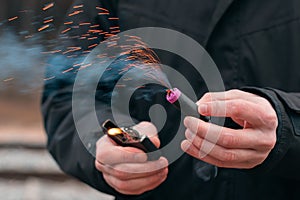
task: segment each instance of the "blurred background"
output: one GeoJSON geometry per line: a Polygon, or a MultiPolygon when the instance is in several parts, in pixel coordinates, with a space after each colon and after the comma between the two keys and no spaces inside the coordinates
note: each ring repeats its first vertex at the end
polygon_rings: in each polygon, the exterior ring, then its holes
{"type": "Polygon", "coordinates": [[[40,200],[47,199],[51,200],[66,199],[99,199],[104,200],[112,198],[104,194],[100,193],[70,177],[63,174],[45,149],[46,141],[46,135],[44,131],[41,116],[40,105],[40,101],[44,78],[43,79],[44,67],[44,59],[43,51],[47,50],[50,41],[54,39],[57,32],[57,27],[63,22],[64,16],[73,0],[59,0],[55,1],[37,0],[0,0],[0,7],[0,122],[0,200],[40,200]]]}

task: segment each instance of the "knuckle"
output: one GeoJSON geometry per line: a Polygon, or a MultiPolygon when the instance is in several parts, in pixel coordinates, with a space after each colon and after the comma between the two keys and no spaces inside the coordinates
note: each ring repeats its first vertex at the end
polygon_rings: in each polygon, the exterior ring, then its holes
{"type": "Polygon", "coordinates": [[[210,93],[205,93],[202,98],[203,100],[212,101],[212,94],[210,93]]]}
{"type": "Polygon", "coordinates": [[[117,189],[123,191],[128,191],[129,187],[128,185],[130,184],[126,183],[126,181],[122,181],[122,180],[115,179],[114,184],[117,189]]]}
{"type": "Polygon", "coordinates": [[[239,116],[245,107],[243,101],[237,100],[236,101],[232,101],[230,104],[229,109],[230,109],[232,114],[235,116],[239,116]]]}
{"type": "Polygon", "coordinates": [[[232,89],[228,91],[229,96],[230,95],[242,93],[240,90],[236,89],[232,89]]]}
{"type": "Polygon", "coordinates": [[[237,156],[236,153],[235,153],[231,151],[225,151],[223,153],[222,152],[221,161],[226,162],[230,162],[235,161],[237,160],[237,156]]]}
{"type": "Polygon", "coordinates": [[[126,180],[128,176],[128,175],[129,174],[124,171],[118,170],[114,170],[114,172],[113,172],[115,177],[121,180],[126,180]]]}
{"type": "Polygon", "coordinates": [[[268,115],[267,113],[265,117],[264,117],[266,122],[268,126],[269,127],[273,129],[277,128],[278,122],[278,121],[277,117],[275,113],[268,113],[268,115]]]}
{"type": "Polygon", "coordinates": [[[229,134],[225,134],[221,141],[221,144],[226,147],[229,147],[237,145],[239,142],[239,141],[238,137],[236,137],[233,135],[229,134]]]}
{"type": "Polygon", "coordinates": [[[261,141],[261,145],[264,149],[269,150],[273,149],[276,143],[276,136],[274,137],[268,137],[265,139],[259,140],[261,141]]]}

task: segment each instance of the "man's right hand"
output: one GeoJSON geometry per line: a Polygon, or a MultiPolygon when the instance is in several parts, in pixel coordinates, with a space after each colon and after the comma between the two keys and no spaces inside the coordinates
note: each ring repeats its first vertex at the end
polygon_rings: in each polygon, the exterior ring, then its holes
{"type": "MultiPolygon", "coordinates": [[[[147,155],[143,151],[136,148],[128,147],[122,147],[117,145],[105,135],[98,140],[97,144],[95,165],[98,170],[102,172],[105,180],[110,186],[120,193],[128,195],[138,195],[158,187],[167,178],[168,170],[168,162],[166,158],[162,157],[156,161],[147,161],[147,155]]],[[[158,147],[160,146],[160,142],[157,136],[157,132],[155,126],[148,122],[142,122],[134,127],[134,129],[148,136],[151,141],[158,147]]]]}

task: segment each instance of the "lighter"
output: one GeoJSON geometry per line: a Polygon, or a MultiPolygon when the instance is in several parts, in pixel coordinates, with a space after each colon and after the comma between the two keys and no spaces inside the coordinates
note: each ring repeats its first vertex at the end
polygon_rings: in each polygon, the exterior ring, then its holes
{"type": "Polygon", "coordinates": [[[106,120],[102,125],[102,128],[105,134],[107,134],[109,138],[110,138],[119,145],[125,147],[134,147],[142,150],[146,153],[148,153],[148,160],[158,160],[161,155],[160,151],[158,149],[151,141],[146,135],[142,135],[137,131],[134,129],[130,127],[119,127],[116,125],[110,120],[106,120]]]}

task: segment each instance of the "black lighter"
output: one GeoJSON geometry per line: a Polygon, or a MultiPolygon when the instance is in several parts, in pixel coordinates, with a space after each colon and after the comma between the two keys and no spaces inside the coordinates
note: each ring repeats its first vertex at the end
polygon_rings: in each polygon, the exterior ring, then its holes
{"type": "Polygon", "coordinates": [[[142,135],[137,131],[134,129],[130,127],[119,127],[116,125],[110,120],[106,120],[102,125],[102,128],[105,134],[107,134],[109,138],[110,138],[119,145],[125,147],[134,147],[142,150],[146,153],[148,153],[148,160],[158,160],[161,155],[160,151],[158,149],[151,141],[146,135],[142,135]]]}

